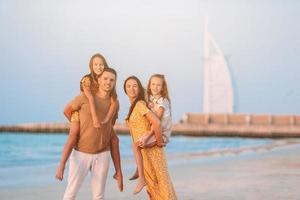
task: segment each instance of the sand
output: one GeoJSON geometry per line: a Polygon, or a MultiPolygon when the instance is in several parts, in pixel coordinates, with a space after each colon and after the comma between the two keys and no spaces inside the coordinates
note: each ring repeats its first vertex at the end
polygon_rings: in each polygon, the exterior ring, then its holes
{"type": "MultiPolygon", "coordinates": [[[[200,155],[195,154],[174,156],[169,158],[171,163],[169,169],[177,195],[179,200],[269,200],[300,200],[300,143],[289,142],[284,144],[271,147],[265,147],[248,150],[230,151],[216,154],[200,155]],[[174,164],[175,158],[179,161],[174,164]]],[[[0,200],[15,200],[19,199],[28,200],[53,200],[62,198],[66,183],[57,181],[53,184],[40,186],[30,186],[7,188],[0,188],[0,200]]],[[[135,200],[148,199],[145,190],[135,196],[131,194],[136,183],[128,180],[133,170],[132,166],[130,169],[124,169],[125,186],[124,192],[120,193],[117,189],[115,181],[109,176],[106,188],[106,200],[117,200],[122,199],[135,200]]],[[[89,183],[87,179],[80,191],[77,199],[91,199],[91,193],[89,183]]]]}

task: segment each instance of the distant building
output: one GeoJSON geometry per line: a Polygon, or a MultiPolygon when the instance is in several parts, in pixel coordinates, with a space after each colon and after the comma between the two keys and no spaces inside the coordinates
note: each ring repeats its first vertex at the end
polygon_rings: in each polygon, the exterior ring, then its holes
{"type": "Polygon", "coordinates": [[[214,39],[212,35],[207,28],[207,21],[205,25],[204,40],[204,47],[203,84],[203,112],[208,114],[211,113],[234,113],[233,106],[234,108],[233,90],[230,72],[226,61],[224,57],[223,53],[214,39]]]}

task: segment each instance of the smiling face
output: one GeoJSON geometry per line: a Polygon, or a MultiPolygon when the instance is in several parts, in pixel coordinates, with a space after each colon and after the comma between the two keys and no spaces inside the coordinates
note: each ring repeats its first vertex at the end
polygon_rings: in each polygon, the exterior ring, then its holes
{"type": "Polygon", "coordinates": [[[137,95],[138,97],[139,89],[138,84],[136,80],[132,79],[128,79],[125,84],[125,89],[126,93],[130,100],[132,100],[136,99],[137,95]]]}
{"type": "Polygon", "coordinates": [[[103,90],[104,91],[109,92],[113,90],[115,86],[116,82],[116,78],[115,74],[112,73],[107,71],[104,71],[100,77],[99,77],[98,81],[99,85],[99,89],[103,90]]]}
{"type": "Polygon", "coordinates": [[[163,85],[163,80],[161,78],[157,77],[152,77],[150,83],[150,89],[153,96],[161,96],[163,85]]]}
{"type": "Polygon", "coordinates": [[[95,74],[99,76],[103,71],[105,66],[104,63],[104,61],[99,57],[95,57],[92,62],[92,69],[95,74]]]}

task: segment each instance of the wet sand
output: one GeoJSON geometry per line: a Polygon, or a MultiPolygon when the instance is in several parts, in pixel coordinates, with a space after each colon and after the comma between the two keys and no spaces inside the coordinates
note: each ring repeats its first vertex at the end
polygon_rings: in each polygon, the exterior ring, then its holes
{"type": "MultiPolygon", "coordinates": [[[[208,155],[198,154],[187,154],[183,155],[169,156],[170,164],[176,159],[181,161],[170,165],[170,172],[177,195],[179,200],[245,200],[258,200],[262,199],[279,200],[283,199],[296,200],[300,200],[300,149],[299,138],[275,145],[252,149],[242,149],[233,151],[209,153],[208,155]]],[[[49,185],[31,186],[8,188],[0,188],[0,200],[15,200],[19,199],[30,200],[38,200],[42,199],[47,200],[62,199],[63,193],[66,185],[65,181],[49,185]]],[[[122,199],[135,200],[148,199],[145,190],[135,196],[131,195],[136,182],[128,181],[133,168],[125,169],[128,164],[124,164],[124,168],[125,187],[122,193],[118,192],[115,181],[111,178],[112,168],[111,169],[106,188],[106,200],[117,200],[122,199]]],[[[82,187],[77,199],[91,199],[91,194],[88,178],[82,187]]]]}

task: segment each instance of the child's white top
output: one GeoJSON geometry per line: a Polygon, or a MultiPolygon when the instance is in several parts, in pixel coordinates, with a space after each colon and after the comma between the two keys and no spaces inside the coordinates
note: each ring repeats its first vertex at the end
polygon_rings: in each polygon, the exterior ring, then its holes
{"type": "Polygon", "coordinates": [[[161,120],[162,133],[164,141],[167,143],[169,142],[169,139],[171,135],[172,123],[171,110],[170,103],[168,100],[168,99],[161,97],[157,99],[150,95],[150,102],[151,102],[155,105],[150,109],[156,113],[160,107],[162,107],[164,108],[164,112],[162,117],[161,120]]]}

